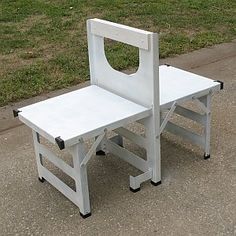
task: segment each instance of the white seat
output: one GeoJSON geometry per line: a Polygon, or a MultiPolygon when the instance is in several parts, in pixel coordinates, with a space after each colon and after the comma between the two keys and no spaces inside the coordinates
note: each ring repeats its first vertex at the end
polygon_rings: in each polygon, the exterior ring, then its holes
{"type": "MultiPolygon", "coordinates": [[[[55,138],[60,136],[66,143],[71,145],[75,143],[81,136],[89,138],[99,134],[105,127],[109,130],[117,128],[130,122],[132,117],[136,120],[142,119],[150,114],[150,109],[130,101],[95,85],[94,85],[59,96],[31,105],[19,109],[21,112],[18,117],[30,127],[39,133],[43,133],[45,137],[53,143],[55,142],[55,138]]],[[[160,104],[161,108],[169,107],[174,101],[181,102],[190,98],[188,97],[197,96],[203,92],[209,93],[209,90],[218,90],[219,84],[210,79],[166,65],[159,66],[160,92],[160,104]]]]}
{"type": "Polygon", "coordinates": [[[42,135],[54,144],[55,142],[55,138],[59,137],[64,140],[66,147],[76,143],[80,137],[89,138],[99,135],[104,129],[111,130],[125,125],[133,120],[139,120],[149,115],[152,110],[134,103],[130,101],[95,85],[91,85],[91,86],[68,93],[31,105],[19,109],[19,119],[25,123],[34,130],[42,135]]]}
{"type": "Polygon", "coordinates": [[[193,73],[189,72],[167,65],[161,65],[159,68],[160,95],[160,104],[161,108],[165,107],[169,107],[173,102],[182,102],[190,99],[193,97],[198,97],[209,93],[210,90],[212,92],[220,90],[220,86],[219,82],[193,73]]]}

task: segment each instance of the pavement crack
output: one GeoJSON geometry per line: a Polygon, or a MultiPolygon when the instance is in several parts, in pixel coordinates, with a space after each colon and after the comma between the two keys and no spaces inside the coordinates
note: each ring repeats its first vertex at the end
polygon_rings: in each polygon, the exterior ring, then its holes
{"type": "Polygon", "coordinates": [[[24,125],[23,123],[21,124],[13,125],[13,126],[6,128],[5,128],[1,130],[0,131],[0,135],[7,133],[7,132],[12,130],[13,129],[17,128],[24,125]]]}
{"type": "Polygon", "coordinates": [[[232,55],[224,57],[211,61],[207,63],[199,64],[201,65],[192,66],[189,68],[194,69],[195,69],[205,66],[218,62],[224,60],[229,59],[235,57],[236,57],[236,54],[232,55]]]}

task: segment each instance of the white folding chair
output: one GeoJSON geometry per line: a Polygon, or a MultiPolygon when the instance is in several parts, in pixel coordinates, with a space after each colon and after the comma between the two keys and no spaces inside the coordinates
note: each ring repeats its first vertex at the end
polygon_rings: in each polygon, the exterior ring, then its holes
{"type": "Polygon", "coordinates": [[[150,179],[153,186],[161,183],[160,135],[165,128],[169,131],[187,138],[198,144],[205,147],[206,158],[210,153],[209,145],[210,135],[210,96],[212,92],[220,89],[221,83],[217,82],[168,66],[159,66],[158,45],[158,38],[157,34],[98,19],[92,19],[87,21],[90,72],[91,86],[15,110],[13,114],[33,130],[33,135],[39,179],[41,182],[45,179],[55,187],[80,208],[80,212],[83,218],[91,216],[87,175],[87,164],[95,151],[97,154],[112,153],[144,172],[136,177],[130,176],[130,189],[134,192],[139,191],[141,183],[150,179]],[[108,38],[134,46],[139,48],[139,67],[136,73],[130,75],[114,70],[107,61],[104,50],[104,38],[108,38]],[[201,138],[168,121],[174,111],[205,125],[206,135],[201,138]],[[40,135],[56,145],[61,149],[67,149],[73,158],[73,166],[68,165],[40,143],[40,135]],[[76,191],[73,190],[43,166],[43,157],[47,159],[76,181],[76,191]],[[127,138],[138,145],[146,149],[147,156],[146,160],[125,149],[122,145],[122,137],[127,138]],[[207,115],[201,115],[180,106],[181,102],[194,98],[207,115]],[[145,129],[145,137],[134,133],[123,126],[136,121],[144,125],[145,129]],[[94,143],[86,153],[84,145],[84,140],[94,137],[94,143]],[[118,135],[107,139],[107,132],[112,130],[118,135]],[[167,115],[161,120],[160,115],[163,110],[168,110],[167,115]],[[159,83],[159,72],[160,74],[160,86],[159,83]]]}
{"type": "Polygon", "coordinates": [[[87,23],[91,86],[18,109],[14,113],[23,122],[33,130],[33,134],[39,178],[42,182],[45,179],[60,191],[80,208],[81,216],[86,217],[91,214],[87,176],[87,164],[95,150],[113,153],[131,164],[144,173],[135,177],[130,176],[130,188],[134,191],[138,190],[142,182],[151,179],[153,184],[159,184],[161,180],[160,161],[160,140],[159,131],[160,123],[158,75],[158,45],[157,34],[97,19],[87,20],[87,23]],[[139,48],[140,66],[136,74],[130,75],[114,70],[108,63],[104,51],[104,37],[132,45],[139,48]],[[139,145],[147,148],[147,161],[141,158],[120,146],[120,136],[109,139],[105,136],[109,130],[132,137],[139,145]],[[59,146],[60,149],[66,149],[73,155],[73,167],[68,165],[40,143],[40,136],[59,146]],[[76,186],[75,192],[43,166],[43,157],[47,159],[75,180],[76,186]],[[141,119],[146,129],[146,138],[134,134],[122,127],[141,119]],[[85,152],[84,141],[90,138],[96,138],[89,152],[85,152]]]}

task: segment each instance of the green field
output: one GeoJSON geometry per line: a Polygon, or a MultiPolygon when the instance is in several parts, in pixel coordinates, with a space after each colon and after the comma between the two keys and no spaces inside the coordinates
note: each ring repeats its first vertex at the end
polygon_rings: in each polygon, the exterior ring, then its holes
{"type": "MultiPolygon", "coordinates": [[[[79,83],[89,78],[86,33],[86,19],[95,17],[109,20],[160,33],[160,57],[162,58],[191,51],[197,49],[219,43],[230,41],[236,37],[236,0],[171,0],[147,1],[143,0],[129,1],[119,0],[115,1],[101,0],[94,1],[72,0],[0,0],[0,106],[25,98],[79,83]]],[[[138,53],[136,48],[109,41],[106,41],[106,53],[111,64],[115,68],[121,70],[129,70],[138,66],[138,53]]]]}

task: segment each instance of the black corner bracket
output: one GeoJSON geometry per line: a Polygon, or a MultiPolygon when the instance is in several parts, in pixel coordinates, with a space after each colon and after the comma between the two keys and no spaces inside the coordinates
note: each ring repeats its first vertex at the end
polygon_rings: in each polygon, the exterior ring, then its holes
{"type": "Polygon", "coordinates": [[[170,65],[166,63],[163,65],[166,65],[168,68],[170,65]]]}
{"type": "Polygon", "coordinates": [[[13,115],[14,117],[18,117],[18,113],[22,112],[17,109],[14,109],[13,111],[13,115]]]}
{"type": "Polygon", "coordinates": [[[62,140],[60,136],[58,137],[56,137],[55,140],[60,150],[64,149],[65,148],[65,144],[63,138],[62,140]]]}
{"type": "Polygon", "coordinates": [[[219,80],[214,80],[214,82],[216,82],[220,83],[220,89],[222,90],[224,87],[224,82],[219,80]]]}

